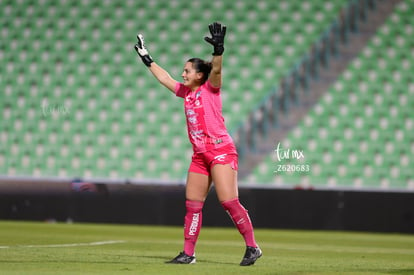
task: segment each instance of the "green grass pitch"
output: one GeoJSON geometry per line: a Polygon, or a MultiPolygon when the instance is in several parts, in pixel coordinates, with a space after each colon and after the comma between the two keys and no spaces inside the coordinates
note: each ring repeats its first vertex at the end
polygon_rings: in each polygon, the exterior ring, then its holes
{"type": "Polygon", "coordinates": [[[197,263],[193,265],[173,265],[163,263],[178,254],[182,249],[182,227],[123,225],[44,223],[1,221],[0,226],[0,274],[169,274],[198,274],[219,275],[234,274],[387,274],[414,274],[414,235],[365,233],[326,231],[276,230],[256,229],[256,237],[263,251],[263,257],[258,260],[254,266],[242,267],[238,265],[244,252],[244,243],[236,228],[220,228],[204,227],[201,232],[197,248],[197,263]]]}

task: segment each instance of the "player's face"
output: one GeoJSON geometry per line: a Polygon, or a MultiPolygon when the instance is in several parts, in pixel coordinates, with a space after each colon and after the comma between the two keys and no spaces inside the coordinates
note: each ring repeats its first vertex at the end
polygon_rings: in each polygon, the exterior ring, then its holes
{"type": "Polygon", "coordinates": [[[188,87],[193,88],[199,86],[200,86],[201,81],[202,77],[202,73],[198,72],[194,69],[193,64],[190,62],[186,62],[184,66],[183,72],[181,76],[182,76],[183,80],[183,84],[188,87]]]}

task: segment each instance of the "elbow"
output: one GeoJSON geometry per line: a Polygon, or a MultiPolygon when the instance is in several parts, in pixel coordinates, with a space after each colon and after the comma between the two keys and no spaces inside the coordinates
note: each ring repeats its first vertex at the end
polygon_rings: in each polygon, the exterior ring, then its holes
{"type": "Polygon", "coordinates": [[[222,73],[222,72],[221,68],[213,68],[210,73],[212,75],[219,77],[221,77],[222,73]]]}

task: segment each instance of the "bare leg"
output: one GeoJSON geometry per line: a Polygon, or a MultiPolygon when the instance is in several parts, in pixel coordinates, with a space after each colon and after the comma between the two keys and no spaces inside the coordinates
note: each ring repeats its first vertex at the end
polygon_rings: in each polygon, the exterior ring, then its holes
{"type": "Polygon", "coordinates": [[[211,179],[209,176],[202,174],[191,172],[189,172],[187,177],[186,190],[186,198],[187,200],[204,202],[208,194],[211,184],[211,179]]]}
{"type": "Polygon", "coordinates": [[[217,164],[212,167],[211,172],[217,195],[218,198],[221,203],[225,201],[231,200],[237,198],[238,196],[237,175],[237,171],[233,170],[230,164],[221,165],[223,164],[217,164]]]}

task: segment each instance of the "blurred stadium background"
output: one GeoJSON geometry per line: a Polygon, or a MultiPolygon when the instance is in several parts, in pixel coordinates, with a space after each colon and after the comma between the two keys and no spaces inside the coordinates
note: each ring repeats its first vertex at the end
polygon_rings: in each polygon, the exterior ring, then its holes
{"type": "MultiPolygon", "coordinates": [[[[124,1],[63,0],[11,1],[0,0],[1,14],[0,71],[1,109],[0,136],[0,192],[3,197],[3,218],[30,217],[17,215],[16,201],[6,199],[8,195],[29,190],[36,193],[61,192],[95,192],[125,189],[129,186],[161,186],[168,189],[183,185],[192,149],[186,135],[182,103],[160,86],[141,63],[133,48],[137,31],[144,34],[150,54],[179,81],[185,59],[195,56],[209,59],[212,49],[203,41],[209,22],[220,21],[228,26],[224,67],[223,106],[228,128],[237,143],[240,156],[240,186],[243,194],[255,190],[273,192],[300,189],[324,190],[339,194],[347,191],[412,196],[414,189],[414,41],[414,0],[374,0],[300,1],[247,0],[227,1],[176,0],[124,1]]],[[[411,200],[404,200],[400,208],[405,225],[403,231],[414,232],[414,219],[411,200]]]]}

